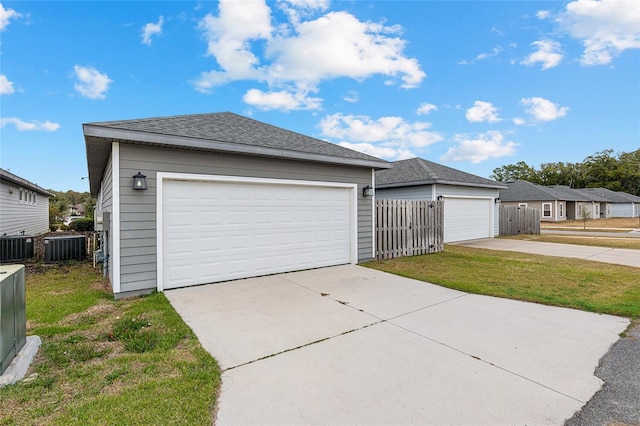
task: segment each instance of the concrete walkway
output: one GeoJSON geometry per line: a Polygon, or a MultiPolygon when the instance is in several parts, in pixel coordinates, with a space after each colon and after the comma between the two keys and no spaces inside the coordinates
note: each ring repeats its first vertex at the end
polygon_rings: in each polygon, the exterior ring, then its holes
{"type": "Polygon", "coordinates": [[[550,228],[541,228],[541,234],[566,235],[578,236],[591,237],[598,237],[621,238],[640,238],[640,229],[629,231],[631,232],[617,232],[595,231],[571,230],[558,230],[550,228]]]}
{"type": "Polygon", "coordinates": [[[599,361],[629,323],[623,318],[465,293],[353,265],[342,266],[166,291],[166,296],[224,370],[216,424],[463,424],[560,425],[582,407],[603,384],[593,373],[599,361]]]}
{"type": "Polygon", "coordinates": [[[526,253],[560,257],[577,258],[607,263],[617,264],[629,266],[640,267],[640,250],[601,247],[531,241],[512,239],[492,238],[489,238],[452,243],[452,244],[484,249],[524,252],[526,253]]]}

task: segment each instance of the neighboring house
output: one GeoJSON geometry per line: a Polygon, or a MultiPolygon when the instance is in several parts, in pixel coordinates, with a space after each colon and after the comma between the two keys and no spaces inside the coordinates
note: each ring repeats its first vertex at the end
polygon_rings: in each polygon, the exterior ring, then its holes
{"type": "Polygon", "coordinates": [[[43,188],[3,169],[0,169],[0,235],[39,235],[49,231],[49,199],[52,195],[43,188]]]}
{"type": "Polygon", "coordinates": [[[526,181],[519,180],[512,182],[506,182],[507,188],[500,191],[500,199],[503,204],[521,207],[537,208],[540,212],[541,221],[556,222],[581,218],[580,212],[583,206],[587,206],[591,209],[592,202],[585,196],[576,192],[570,188],[563,186],[547,187],[526,181]]]}
{"type": "Polygon", "coordinates": [[[615,192],[629,201],[629,204],[624,205],[620,206],[620,211],[621,217],[640,217],[640,197],[635,195],[623,192],[615,192]]]}
{"type": "Polygon", "coordinates": [[[91,194],[97,198],[95,217],[102,236],[106,270],[116,298],[180,287],[326,266],[361,262],[374,258],[373,197],[364,197],[363,188],[373,185],[374,170],[391,167],[390,162],[231,113],[226,112],[83,124],[91,194]],[[138,190],[133,188],[134,176],[146,175],[146,186],[141,182],[138,190]]]}
{"type": "Polygon", "coordinates": [[[575,189],[579,192],[592,197],[595,200],[600,203],[600,217],[632,217],[637,216],[640,212],[640,197],[614,191],[604,188],[586,188],[584,189],[575,189]],[[634,203],[634,196],[636,201],[634,203]]]}
{"type": "Polygon", "coordinates": [[[393,168],[377,171],[375,175],[376,199],[399,199],[432,200],[444,199],[444,242],[450,242],[491,237],[498,235],[498,211],[496,204],[501,189],[506,188],[503,184],[419,158],[393,162],[393,168]]]}
{"type": "Polygon", "coordinates": [[[76,205],[69,206],[67,213],[68,216],[84,216],[85,214],[85,206],[82,204],[74,204],[76,205]]]}
{"type": "Polygon", "coordinates": [[[587,215],[588,218],[595,219],[604,217],[607,205],[606,200],[563,185],[546,186],[560,198],[566,200],[566,220],[573,220],[583,219],[583,215],[587,215]]]}

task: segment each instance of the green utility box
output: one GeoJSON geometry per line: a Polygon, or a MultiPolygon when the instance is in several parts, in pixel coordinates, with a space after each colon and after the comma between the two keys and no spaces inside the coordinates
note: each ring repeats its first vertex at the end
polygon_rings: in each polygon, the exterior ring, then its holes
{"type": "Polygon", "coordinates": [[[25,272],[24,265],[0,265],[0,374],[4,373],[11,362],[26,343],[26,309],[25,286],[25,272]]]}

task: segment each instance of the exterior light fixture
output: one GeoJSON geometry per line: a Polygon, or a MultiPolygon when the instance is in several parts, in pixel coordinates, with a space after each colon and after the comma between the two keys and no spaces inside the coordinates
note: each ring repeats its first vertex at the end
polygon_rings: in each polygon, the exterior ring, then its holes
{"type": "Polygon", "coordinates": [[[498,197],[496,197],[494,201],[496,204],[500,204],[501,202],[500,198],[498,197]]]}
{"type": "Polygon", "coordinates": [[[437,198],[438,201],[442,201],[444,200],[444,196],[443,195],[439,195],[437,198]]]}
{"type": "Polygon", "coordinates": [[[363,196],[366,197],[372,197],[374,194],[374,188],[369,185],[363,187],[363,196]]]}
{"type": "Polygon", "coordinates": [[[133,189],[136,190],[147,190],[146,176],[141,174],[139,171],[137,174],[133,176],[133,189]]]}

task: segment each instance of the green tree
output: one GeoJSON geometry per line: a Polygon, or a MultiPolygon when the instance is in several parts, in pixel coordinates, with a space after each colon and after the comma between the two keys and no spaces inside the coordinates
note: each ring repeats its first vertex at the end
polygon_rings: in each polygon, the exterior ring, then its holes
{"type": "Polygon", "coordinates": [[[590,218],[591,220],[591,210],[587,207],[586,203],[581,203],[579,207],[578,212],[579,217],[583,220],[583,229],[586,230],[586,223],[590,218]]]}
{"type": "Polygon", "coordinates": [[[537,183],[538,179],[536,170],[521,160],[520,162],[493,169],[493,174],[489,177],[492,179],[501,182],[505,182],[518,180],[522,180],[537,183]]]}

